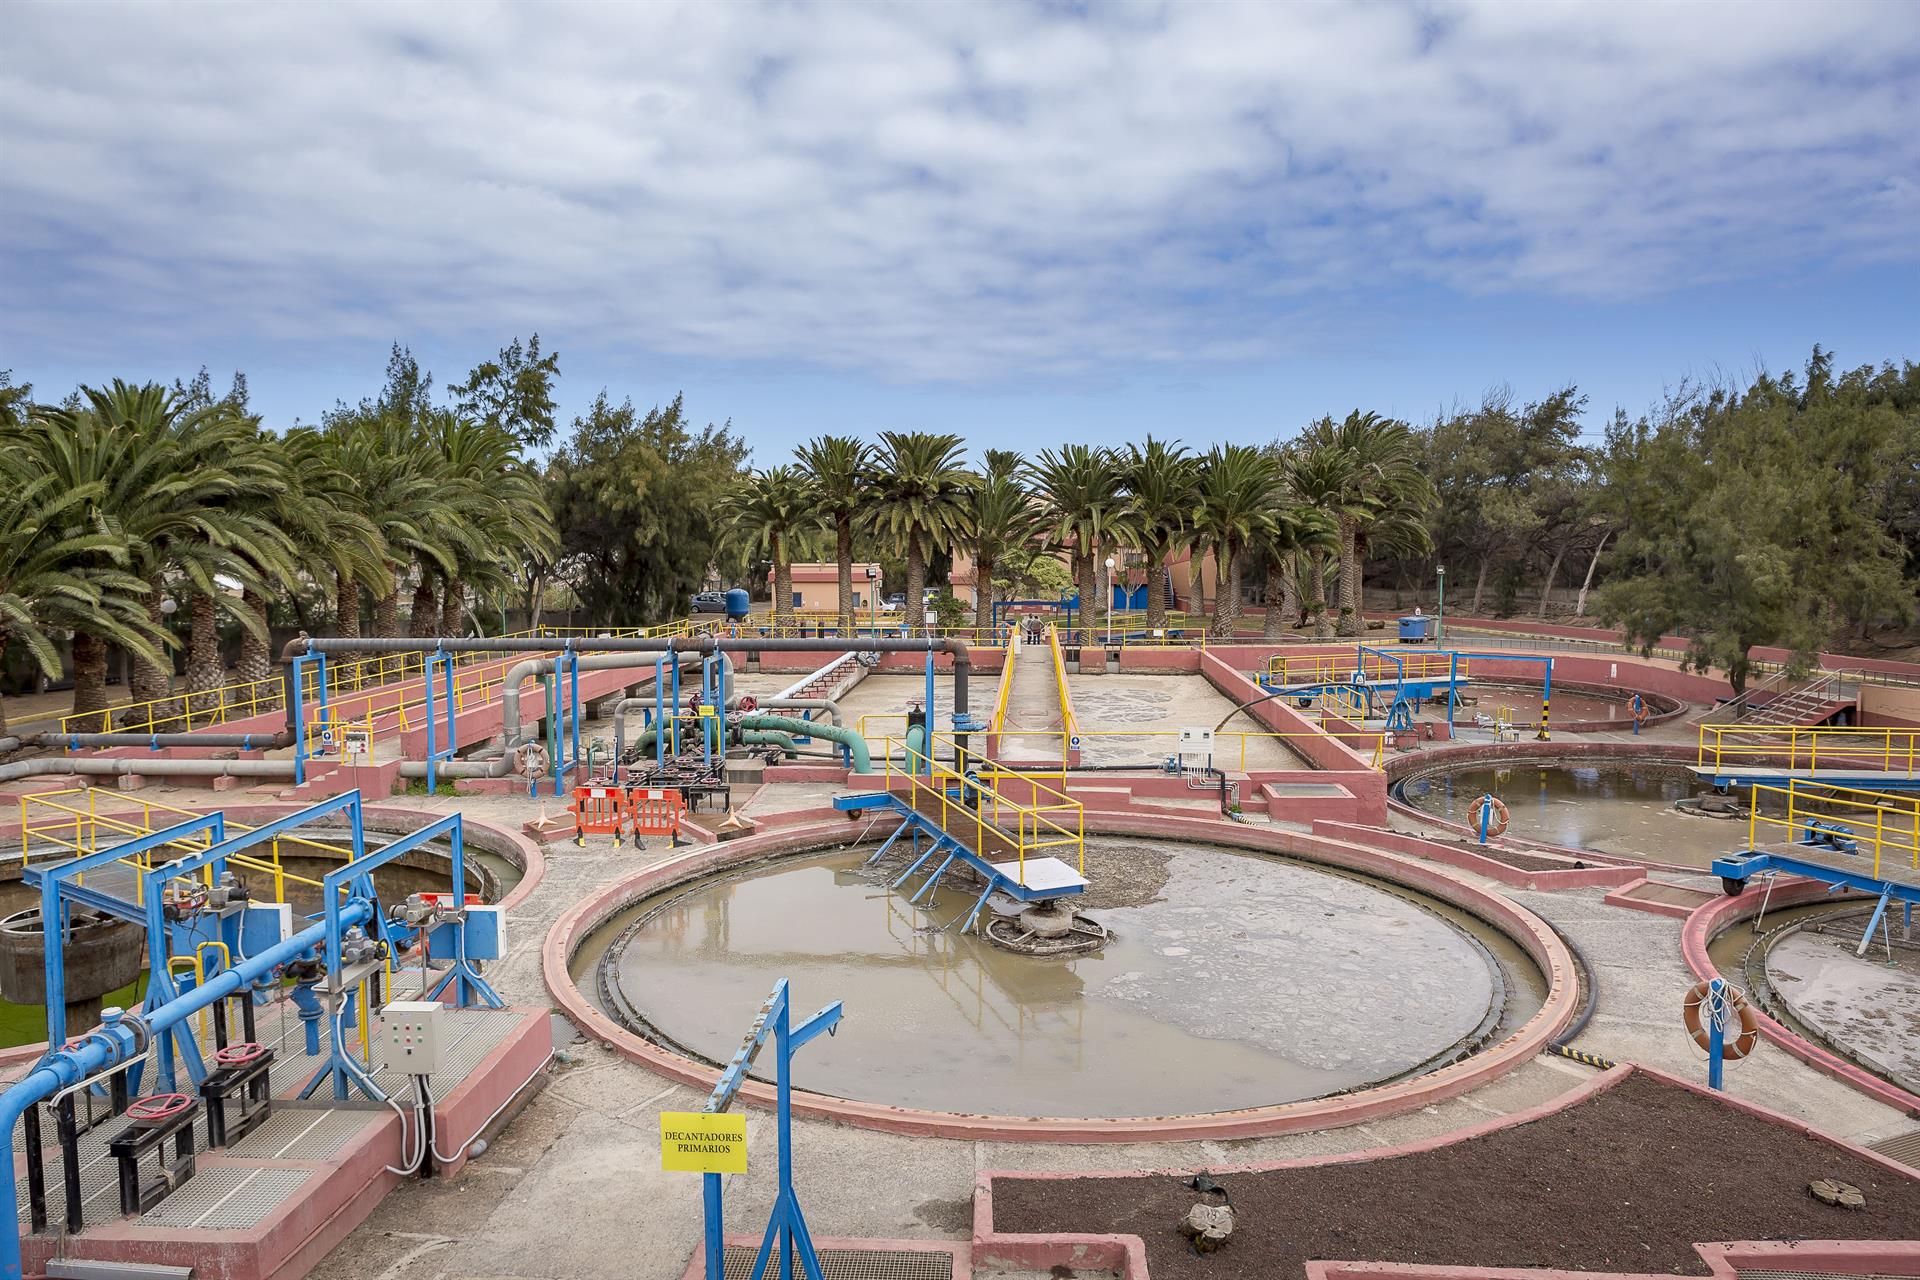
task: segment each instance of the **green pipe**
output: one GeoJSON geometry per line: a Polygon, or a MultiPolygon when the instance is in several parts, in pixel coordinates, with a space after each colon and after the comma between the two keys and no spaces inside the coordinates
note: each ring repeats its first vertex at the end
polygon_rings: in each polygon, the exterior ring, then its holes
{"type": "Polygon", "coordinates": [[[742,729],[739,735],[739,741],[742,745],[753,746],[761,746],[772,745],[781,747],[787,754],[797,756],[799,751],[790,734],[772,730],[742,729]]]}
{"type": "Polygon", "coordinates": [[[785,716],[758,714],[740,717],[739,726],[742,730],[772,730],[795,736],[808,736],[825,740],[847,747],[851,754],[854,772],[864,774],[873,772],[870,751],[866,740],[854,729],[825,722],[807,721],[785,716]]]}

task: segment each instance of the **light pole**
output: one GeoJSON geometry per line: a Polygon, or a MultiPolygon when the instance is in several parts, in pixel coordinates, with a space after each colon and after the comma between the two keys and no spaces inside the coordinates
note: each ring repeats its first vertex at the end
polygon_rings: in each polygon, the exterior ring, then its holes
{"type": "Polygon", "coordinates": [[[1116,564],[1115,557],[1110,556],[1105,559],[1105,565],[1107,572],[1107,596],[1104,602],[1106,609],[1106,647],[1111,648],[1112,642],[1113,581],[1116,564]]]}
{"type": "Polygon", "coordinates": [[[876,566],[869,564],[866,568],[866,575],[869,585],[869,599],[873,630],[877,635],[878,631],[877,609],[878,571],[876,566]]]}
{"type": "Polygon", "coordinates": [[[1444,643],[1444,597],[1445,569],[1443,565],[1437,567],[1438,591],[1439,596],[1436,619],[1435,634],[1435,642],[1437,647],[1444,643]]]}

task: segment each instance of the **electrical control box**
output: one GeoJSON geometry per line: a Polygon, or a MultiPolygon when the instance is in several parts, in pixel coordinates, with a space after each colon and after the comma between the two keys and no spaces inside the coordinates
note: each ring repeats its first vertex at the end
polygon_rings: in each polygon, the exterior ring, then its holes
{"type": "Polygon", "coordinates": [[[442,1064],[444,1006],[437,1002],[413,1001],[393,1001],[382,1009],[379,1030],[374,1042],[377,1047],[378,1064],[405,1075],[429,1075],[441,1070],[442,1064]]]}

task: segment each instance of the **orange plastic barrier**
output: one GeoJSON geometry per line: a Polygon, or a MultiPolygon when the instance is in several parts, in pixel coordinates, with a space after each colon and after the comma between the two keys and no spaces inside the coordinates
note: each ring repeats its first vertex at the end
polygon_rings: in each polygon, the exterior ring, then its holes
{"type": "Polygon", "coordinates": [[[645,834],[673,836],[678,834],[684,803],[679,791],[671,789],[647,788],[635,789],[628,793],[628,803],[635,837],[645,834]]]}
{"type": "Polygon", "coordinates": [[[625,792],[619,787],[574,787],[572,806],[575,823],[575,844],[584,845],[588,834],[613,834],[616,848],[622,843],[622,835],[630,819],[625,792]]]}

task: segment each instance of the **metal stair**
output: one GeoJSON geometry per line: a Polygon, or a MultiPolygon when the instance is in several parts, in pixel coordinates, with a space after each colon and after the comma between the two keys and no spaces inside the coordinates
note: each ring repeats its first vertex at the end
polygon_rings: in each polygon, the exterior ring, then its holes
{"type": "Polygon", "coordinates": [[[1748,691],[1737,703],[1739,710],[1731,722],[1749,725],[1806,725],[1822,723],[1858,698],[1858,684],[1832,672],[1817,672],[1804,678],[1790,679],[1782,673],[1748,691]]]}

